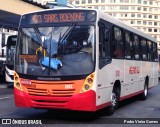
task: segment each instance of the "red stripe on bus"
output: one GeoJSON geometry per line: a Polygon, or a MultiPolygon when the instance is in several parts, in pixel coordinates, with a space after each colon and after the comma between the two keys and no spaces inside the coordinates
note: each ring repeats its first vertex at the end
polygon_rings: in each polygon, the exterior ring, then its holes
{"type": "Polygon", "coordinates": [[[122,97],[121,96],[120,101],[121,101],[128,98],[135,96],[144,92],[144,90],[143,90],[136,92],[122,97]]]}
{"type": "Polygon", "coordinates": [[[111,103],[112,102],[107,102],[107,103],[96,106],[96,110],[102,109],[109,106],[111,103]]]}

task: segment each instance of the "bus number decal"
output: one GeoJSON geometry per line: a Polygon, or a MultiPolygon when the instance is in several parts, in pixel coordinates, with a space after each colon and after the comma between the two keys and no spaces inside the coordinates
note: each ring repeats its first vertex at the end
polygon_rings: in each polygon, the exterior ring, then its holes
{"type": "Polygon", "coordinates": [[[116,70],[116,77],[119,77],[120,75],[120,71],[118,70],[116,70]]]}
{"type": "Polygon", "coordinates": [[[71,85],[65,85],[65,89],[72,89],[74,87],[71,85]]]}
{"type": "Polygon", "coordinates": [[[129,70],[129,74],[136,74],[140,73],[140,68],[138,67],[130,67],[129,70]]]}

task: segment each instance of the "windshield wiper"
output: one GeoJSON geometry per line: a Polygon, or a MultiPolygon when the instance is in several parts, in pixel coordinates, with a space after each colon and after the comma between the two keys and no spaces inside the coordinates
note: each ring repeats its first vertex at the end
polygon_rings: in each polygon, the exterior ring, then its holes
{"type": "Polygon", "coordinates": [[[58,43],[59,46],[61,47],[63,44],[63,40],[67,39],[75,27],[76,25],[76,23],[75,23],[70,26],[69,27],[63,35],[63,36],[59,38],[58,43]]]}
{"type": "Polygon", "coordinates": [[[37,27],[38,26],[34,26],[34,30],[40,42],[40,44],[43,49],[47,49],[47,48],[42,41],[41,37],[42,37],[41,33],[40,32],[37,27]]]}

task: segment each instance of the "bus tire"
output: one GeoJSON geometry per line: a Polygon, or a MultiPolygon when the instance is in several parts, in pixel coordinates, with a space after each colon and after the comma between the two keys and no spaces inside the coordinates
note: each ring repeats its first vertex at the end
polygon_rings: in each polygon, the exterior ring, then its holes
{"type": "Polygon", "coordinates": [[[149,82],[148,78],[146,78],[144,86],[144,89],[142,94],[140,94],[140,96],[142,100],[146,100],[148,95],[148,82],[149,82]]]}
{"type": "Polygon", "coordinates": [[[116,87],[114,87],[111,95],[111,103],[109,107],[107,107],[107,115],[111,115],[114,114],[115,111],[118,107],[119,98],[120,94],[120,88],[116,87]]]}

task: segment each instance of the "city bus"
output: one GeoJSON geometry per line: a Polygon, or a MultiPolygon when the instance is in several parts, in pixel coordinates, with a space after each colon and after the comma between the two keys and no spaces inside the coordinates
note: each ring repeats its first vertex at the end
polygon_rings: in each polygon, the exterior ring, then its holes
{"type": "Polygon", "coordinates": [[[14,78],[13,76],[14,74],[14,63],[15,49],[17,39],[17,35],[10,35],[7,40],[6,49],[6,56],[5,71],[5,78],[6,82],[13,82],[14,78]]]}
{"type": "Polygon", "coordinates": [[[133,28],[114,18],[109,15],[97,10],[91,9],[69,8],[67,9],[52,9],[25,14],[22,16],[19,27],[18,38],[16,48],[15,63],[14,86],[14,94],[16,106],[21,107],[48,109],[62,109],[94,112],[101,109],[107,109],[108,114],[113,114],[117,108],[119,102],[132,96],[139,95],[143,100],[147,99],[149,89],[158,84],[158,63],[157,44],[155,39],[133,28]]]}

